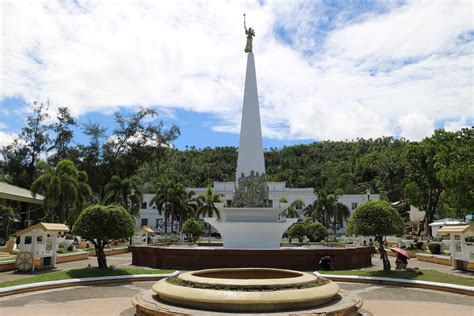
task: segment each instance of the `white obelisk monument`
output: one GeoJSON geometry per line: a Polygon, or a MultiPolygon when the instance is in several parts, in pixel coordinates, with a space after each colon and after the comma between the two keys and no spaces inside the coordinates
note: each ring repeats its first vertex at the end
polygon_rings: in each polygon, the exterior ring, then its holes
{"type": "Polygon", "coordinates": [[[272,249],[279,248],[282,235],[298,219],[294,218],[280,218],[279,214],[288,206],[280,203],[279,207],[267,207],[265,196],[268,201],[268,187],[264,176],[265,170],[260,117],[254,56],[252,50],[252,38],[255,34],[253,28],[245,28],[247,39],[247,44],[245,50],[247,54],[247,63],[239,148],[236,178],[236,190],[234,194],[233,207],[218,206],[222,219],[210,218],[204,218],[207,222],[217,229],[221,235],[224,248],[263,248],[272,249]]]}
{"type": "Polygon", "coordinates": [[[251,171],[258,172],[261,176],[265,171],[260,116],[256,76],[255,63],[253,51],[247,54],[247,62],[244,94],[242,114],[240,137],[237,166],[236,179],[240,177],[243,172],[247,177],[251,171]]]}

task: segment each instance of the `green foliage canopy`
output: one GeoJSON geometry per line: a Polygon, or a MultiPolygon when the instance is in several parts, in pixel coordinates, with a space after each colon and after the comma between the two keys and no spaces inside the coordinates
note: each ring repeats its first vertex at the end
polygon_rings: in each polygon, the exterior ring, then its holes
{"type": "Polygon", "coordinates": [[[80,215],[73,227],[72,232],[77,235],[92,242],[96,250],[99,268],[106,268],[107,266],[106,259],[104,251],[104,247],[112,241],[123,238],[128,238],[132,236],[134,232],[135,222],[133,218],[122,206],[116,205],[105,206],[99,205],[91,205],[84,210],[80,215]]]}

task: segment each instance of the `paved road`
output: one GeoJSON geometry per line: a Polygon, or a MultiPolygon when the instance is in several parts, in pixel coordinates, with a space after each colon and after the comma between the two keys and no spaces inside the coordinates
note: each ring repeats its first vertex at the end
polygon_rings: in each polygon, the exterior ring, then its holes
{"type": "MultiPolygon", "coordinates": [[[[41,316],[60,316],[97,315],[101,316],[112,315],[129,316],[134,315],[134,309],[131,304],[131,298],[138,293],[151,288],[153,282],[136,282],[129,284],[124,284],[93,286],[80,286],[71,288],[50,290],[0,298],[0,316],[24,316],[28,315],[41,316]]],[[[374,315],[390,315],[443,316],[453,315],[460,316],[474,316],[474,300],[467,296],[428,290],[346,283],[340,283],[342,289],[356,293],[364,299],[363,309],[374,315]]]]}

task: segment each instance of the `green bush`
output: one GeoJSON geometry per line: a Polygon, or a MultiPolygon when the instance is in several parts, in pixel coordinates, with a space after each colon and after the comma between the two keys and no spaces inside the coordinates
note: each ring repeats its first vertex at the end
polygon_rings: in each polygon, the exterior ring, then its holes
{"type": "Polygon", "coordinates": [[[303,241],[306,234],[306,232],[305,228],[303,224],[295,224],[288,229],[288,234],[291,238],[295,238],[298,239],[299,243],[303,241]]]}
{"type": "Polygon", "coordinates": [[[93,244],[96,251],[99,268],[107,268],[106,257],[104,251],[105,246],[114,240],[122,238],[126,238],[132,236],[134,232],[135,222],[134,218],[130,215],[126,209],[118,205],[111,205],[107,206],[99,205],[92,205],[83,210],[74,225],[72,231],[75,235],[79,235],[93,244]]]}
{"type": "Polygon", "coordinates": [[[189,238],[195,242],[199,239],[200,236],[204,235],[205,229],[203,225],[200,221],[193,219],[188,219],[184,224],[182,230],[183,234],[184,234],[189,238]]]}
{"type": "Polygon", "coordinates": [[[422,250],[424,245],[424,242],[422,241],[418,241],[417,243],[416,241],[416,245],[415,243],[417,249],[422,250]]]}
{"type": "Polygon", "coordinates": [[[67,251],[73,251],[74,249],[74,245],[70,245],[67,247],[67,251]]]}
{"type": "Polygon", "coordinates": [[[441,252],[441,245],[439,243],[431,242],[433,243],[429,243],[428,246],[429,249],[432,254],[440,254],[441,252]]]}
{"type": "Polygon", "coordinates": [[[305,225],[305,229],[307,238],[312,242],[318,242],[322,240],[327,236],[328,236],[328,231],[321,223],[317,222],[313,223],[312,223],[305,225]]]}
{"type": "Polygon", "coordinates": [[[386,201],[369,200],[362,203],[357,207],[348,223],[347,234],[352,234],[362,236],[375,236],[374,240],[377,245],[379,251],[383,262],[383,267],[384,271],[390,271],[391,265],[384,247],[384,237],[386,236],[403,233],[405,226],[404,220],[394,208],[386,201]]]}

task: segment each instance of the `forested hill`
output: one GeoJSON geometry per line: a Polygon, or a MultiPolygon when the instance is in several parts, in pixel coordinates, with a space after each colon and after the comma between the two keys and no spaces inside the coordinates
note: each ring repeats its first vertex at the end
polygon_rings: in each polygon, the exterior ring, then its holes
{"type": "MultiPolygon", "coordinates": [[[[267,175],[271,181],[286,181],[287,187],[313,187],[316,191],[324,189],[330,192],[340,188],[346,193],[364,193],[368,187],[373,192],[384,192],[392,199],[396,199],[400,194],[400,188],[404,172],[402,157],[407,141],[388,137],[375,139],[342,142],[326,141],[303,145],[284,147],[280,149],[272,148],[265,150],[265,162],[267,175]]],[[[159,166],[147,164],[142,167],[140,174],[142,178],[150,180],[157,177],[170,178],[191,187],[204,187],[215,181],[234,181],[237,159],[237,147],[223,147],[199,149],[192,147],[184,151],[169,149],[166,155],[166,163],[159,166]]]]}
{"type": "MultiPolygon", "coordinates": [[[[116,185],[123,201],[128,201],[133,187],[133,192],[156,193],[160,183],[168,181],[189,187],[204,187],[216,181],[234,181],[237,159],[237,148],[229,147],[177,150],[171,146],[180,135],[180,130],[176,125],[166,129],[161,121],[149,120],[158,116],[156,111],[142,108],[138,112],[125,115],[115,112],[115,128],[109,131],[98,123],[78,124],[65,107],[59,108],[55,124],[47,124],[48,118],[47,105],[35,104],[34,112],[27,117],[26,125],[14,141],[0,149],[0,180],[29,189],[34,181],[44,174],[61,173],[60,162],[65,160],[62,166],[74,166],[73,178],[81,172],[81,181],[90,186],[93,197],[84,197],[84,202],[102,201],[108,188],[116,185]],[[90,140],[85,144],[75,144],[74,126],[79,127],[90,140]],[[39,162],[47,157],[45,164],[39,162]]],[[[265,150],[266,171],[270,181],[285,181],[288,187],[310,187],[317,191],[352,193],[364,193],[368,189],[391,201],[404,201],[427,212],[429,222],[436,216],[454,216],[461,218],[474,210],[474,127],[455,132],[437,130],[430,136],[419,142],[411,142],[390,137],[365,140],[345,141],[327,141],[265,150]]]]}

